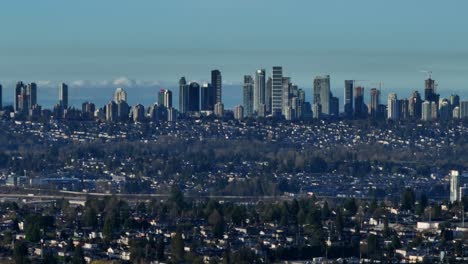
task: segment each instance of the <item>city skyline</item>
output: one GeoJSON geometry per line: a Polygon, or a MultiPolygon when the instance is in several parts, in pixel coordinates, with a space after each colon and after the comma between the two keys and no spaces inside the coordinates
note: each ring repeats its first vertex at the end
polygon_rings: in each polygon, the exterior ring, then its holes
{"type": "MultiPolygon", "coordinates": [[[[329,74],[338,80],[358,78],[385,82],[385,86],[411,90],[419,86],[419,70],[433,70],[438,81],[449,89],[460,92],[468,88],[468,81],[463,76],[468,70],[468,41],[463,12],[466,2],[457,1],[458,5],[449,5],[433,0],[424,3],[397,1],[379,3],[367,0],[349,2],[335,1],[297,1],[295,5],[287,5],[280,1],[246,1],[224,2],[208,0],[202,2],[178,1],[164,2],[142,1],[137,5],[123,1],[80,1],[80,3],[66,4],[56,0],[46,0],[39,3],[28,3],[29,8],[25,9],[19,2],[4,3],[0,12],[0,23],[7,25],[14,21],[15,27],[5,27],[0,45],[0,82],[21,80],[25,76],[32,80],[44,80],[55,83],[62,80],[79,81],[89,80],[93,82],[112,81],[122,76],[127,76],[136,80],[167,84],[187,73],[200,81],[210,79],[204,73],[216,68],[222,69],[224,82],[241,84],[245,71],[266,68],[272,65],[280,65],[294,73],[292,77],[300,87],[310,86],[310,79],[318,75],[329,74]],[[281,31],[282,37],[275,39],[275,29],[281,31]],[[18,9],[22,14],[22,19],[17,19],[18,9]],[[330,12],[313,12],[313,10],[330,10],[330,12]],[[250,41],[238,41],[247,37],[250,41]],[[207,36],[220,36],[215,39],[207,36]]],[[[332,79],[331,86],[342,85],[332,79]]]]}

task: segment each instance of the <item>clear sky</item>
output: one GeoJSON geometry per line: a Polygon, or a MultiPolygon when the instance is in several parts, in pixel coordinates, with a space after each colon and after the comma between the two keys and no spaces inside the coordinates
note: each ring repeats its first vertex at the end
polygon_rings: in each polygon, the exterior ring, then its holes
{"type": "Polygon", "coordinates": [[[78,88],[90,83],[114,86],[125,80],[122,85],[173,86],[183,74],[190,80],[207,81],[211,69],[218,68],[222,71],[225,83],[241,83],[244,74],[252,74],[256,68],[265,68],[270,72],[273,65],[283,65],[285,74],[302,87],[310,89],[314,75],[331,74],[333,91],[341,95],[344,79],[357,79],[370,80],[367,86],[382,80],[386,89],[393,90],[406,97],[412,89],[422,89],[425,76],[420,70],[432,70],[441,90],[465,92],[468,88],[468,1],[414,0],[281,0],[84,0],[74,1],[54,0],[2,1],[0,8],[0,82],[9,84],[16,80],[36,81],[56,87],[56,82],[63,80],[78,88]]]}

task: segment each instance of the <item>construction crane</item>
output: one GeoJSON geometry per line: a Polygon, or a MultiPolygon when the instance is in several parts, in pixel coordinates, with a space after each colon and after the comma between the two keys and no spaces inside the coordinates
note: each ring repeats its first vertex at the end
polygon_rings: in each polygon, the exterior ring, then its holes
{"type": "Polygon", "coordinates": [[[432,73],[434,72],[425,70],[420,70],[420,72],[425,73],[427,74],[429,79],[432,79],[432,73]]]}

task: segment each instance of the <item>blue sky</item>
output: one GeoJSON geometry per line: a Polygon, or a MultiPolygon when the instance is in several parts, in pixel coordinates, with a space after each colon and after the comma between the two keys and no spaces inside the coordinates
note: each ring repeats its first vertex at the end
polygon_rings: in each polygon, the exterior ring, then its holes
{"type": "Polygon", "coordinates": [[[252,74],[256,68],[270,69],[274,65],[283,65],[285,73],[305,89],[310,89],[314,75],[330,74],[334,91],[341,94],[344,79],[361,79],[370,80],[367,86],[379,81],[385,82],[385,89],[397,91],[405,98],[411,90],[423,88],[424,74],[418,71],[425,69],[433,70],[441,91],[465,93],[468,88],[468,21],[465,14],[468,9],[468,1],[459,0],[445,1],[322,0],[292,0],[288,1],[264,0],[137,0],[87,0],[73,1],[53,0],[19,1],[3,1],[0,7],[0,81],[8,85],[16,80],[40,81],[53,87],[61,80],[75,84],[77,94],[82,85],[91,82],[113,86],[116,80],[129,79],[128,85],[143,84],[172,87],[183,74],[190,80],[207,81],[211,69],[218,68],[222,71],[225,83],[239,84],[244,74],[252,74]]]}

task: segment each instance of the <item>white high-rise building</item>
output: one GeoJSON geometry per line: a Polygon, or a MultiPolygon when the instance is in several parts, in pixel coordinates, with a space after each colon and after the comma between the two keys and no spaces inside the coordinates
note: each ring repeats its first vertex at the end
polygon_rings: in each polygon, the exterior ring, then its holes
{"type": "Polygon", "coordinates": [[[399,117],[400,109],[399,102],[395,93],[390,93],[388,96],[387,114],[388,118],[389,119],[394,120],[398,120],[400,116],[399,117]]]}
{"type": "Polygon", "coordinates": [[[426,121],[432,121],[432,111],[431,106],[432,106],[431,102],[427,101],[424,101],[422,104],[421,120],[426,121]]]}
{"type": "Polygon", "coordinates": [[[466,193],[468,181],[468,173],[464,173],[460,174],[460,172],[453,169],[450,173],[450,200],[452,203],[457,201],[461,201],[461,200],[466,193]]]}
{"type": "Polygon", "coordinates": [[[123,101],[127,101],[127,95],[126,91],[122,88],[117,88],[114,94],[114,101],[116,102],[123,101]]]}

